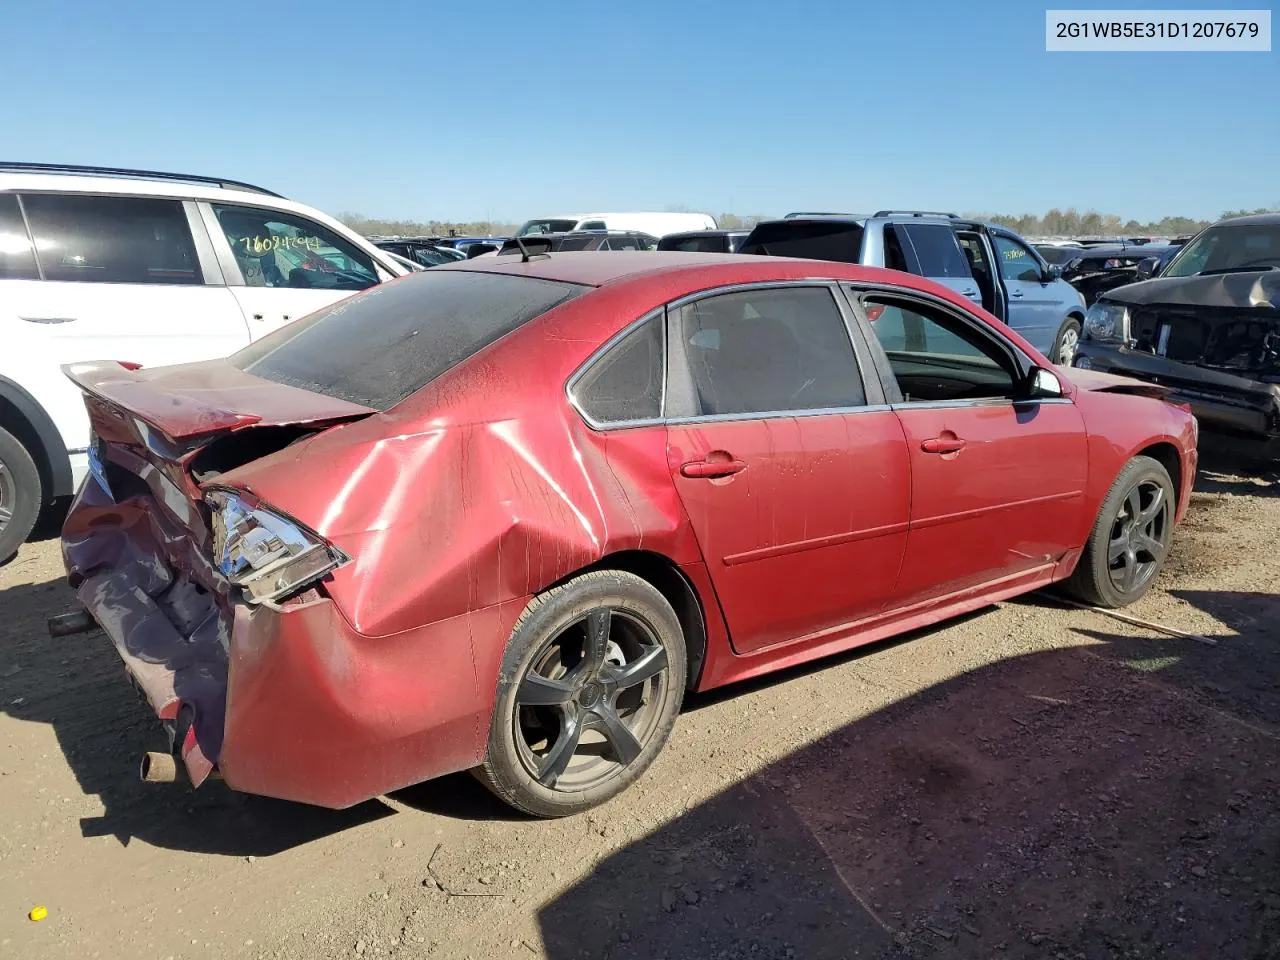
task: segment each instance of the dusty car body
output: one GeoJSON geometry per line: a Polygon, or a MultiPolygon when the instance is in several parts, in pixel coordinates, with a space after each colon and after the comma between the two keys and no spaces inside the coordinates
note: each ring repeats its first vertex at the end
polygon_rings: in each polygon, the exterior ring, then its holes
{"type": "Polygon", "coordinates": [[[1280,215],[1236,218],[1206,229],[1169,262],[1159,277],[1109,290],[1090,308],[1076,365],[1128,376],[1169,387],[1172,396],[1189,405],[1208,432],[1241,452],[1271,460],[1280,455],[1280,215]]]}
{"type": "MultiPolygon", "coordinates": [[[[613,714],[598,705],[620,685],[687,662],[680,689],[709,689],[922,626],[1072,576],[1119,478],[1137,458],[1168,473],[1170,498],[1144,500],[1143,513],[1162,510],[1162,539],[1142,561],[1152,576],[1187,500],[1196,465],[1194,420],[1153,386],[1085,371],[1054,372],[1026,342],[959,296],[924,279],[853,265],[752,256],[629,253],[487,258],[417,273],[309,317],[227,360],[150,370],[103,362],[67,368],[84,392],[95,433],[91,473],[66,519],[62,545],[71,583],[162,720],[194,784],[216,769],[233,789],[335,807],[493,760],[494,737],[523,722],[501,706],[530,687],[567,717],[604,727],[605,761],[627,768],[613,714]],[[597,582],[604,571],[643,581],[673,613],[662,658],[621,655],[575,687],[575,670],[513,676],[512,641],[575,582],[597,582]],[[1005,395],[913,403],[879,341],[887,303],[943,317],[1000,360],[977,365],[982,377],[1008,377],[1005,395]],[[857,382],[813,382],[834,351],[798,341],[727,355],[736,323],[759,327],[758,308],[820,302],[857,382]],[[801,399],[761,400],[765,411],[732,414],[730,393],[719,393],[720,414],[708,411],[700,372],[688,373],[681,355],[701,351],[752,390],[764,390],[794,348],[801,399]],[[593,387],[622,357],[645,357],[643,371],[594,399],[593,387]],[[744,302],[750,307],[728,326],[706,327],[713,310],[744,302]]],[[[557,778],[534,765],[529,788],[553,796],[557,778]]],[[[937,375],[910,366],[911,390],[927,390],[937,375]]]]}

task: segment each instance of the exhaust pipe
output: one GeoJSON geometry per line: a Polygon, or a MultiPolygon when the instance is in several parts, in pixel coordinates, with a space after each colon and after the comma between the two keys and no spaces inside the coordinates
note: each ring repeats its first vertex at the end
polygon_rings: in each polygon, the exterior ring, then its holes
{"type": "Polygon", "coordinates": [[[156,752],[148,752],[143,754],[139,768],[139,776],[141,781],[151,783],[175,783],[178,779],[178,770],[176,758],[172,754],[156,752]]]}
{"type": "Polygon", "coordinates": [[[98,626],[91,614],[86,609],[59,615],[48,618],[47,627],[49,635],[54,638],[65,637],[93,630],[98,626]]]}

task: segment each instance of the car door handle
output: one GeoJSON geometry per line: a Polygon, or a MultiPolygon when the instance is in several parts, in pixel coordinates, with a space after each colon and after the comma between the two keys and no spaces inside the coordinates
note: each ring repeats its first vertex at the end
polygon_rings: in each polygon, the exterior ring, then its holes
{"type": "Polygon", "coordinates": [[[680,469],[681,475],[690,478],[720,478],[729,476],[739,473],[748,466],[745,461],[727,458],[725,459],[710,459],[689,462],[682,465],[680,469]]]}
{"type": "Polygon", "coordinates": [[[974,298],[979,296],[979,291],[976,289],[970,289],[961,291],[961,295],[970,298],[974,298]]]}
{"type": "Polygon", "coordinates": [[[957,453],[966,446],[966,441],[957,437],[936,437],[922,441],[921,448],[924,452],[939,454],[957,453]]]}
{"type": "Polygon", "coordinates": [[[1021,290],[1010,290],[1009,294],[1011,298],[1021,298],[1025,295],[1021,290]]]}

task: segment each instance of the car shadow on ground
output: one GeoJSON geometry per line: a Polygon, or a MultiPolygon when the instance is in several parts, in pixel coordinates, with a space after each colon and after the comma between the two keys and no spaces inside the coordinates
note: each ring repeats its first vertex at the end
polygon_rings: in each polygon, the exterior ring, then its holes
{"type": "Polygon", "coordinates": [[[1280,465],[1241,454],[1239,451],[1223,445],[1222,441],[1203,436],[1200,448],[1200,462],[1195,487],[1196,492],[1262,496],[1280,496],[1280,465]]]}
{"type": "Polygon", "coordinates": [[[0,609],[10,642],[0,654],[0,710],[20,720],[49,724],[81,790],[100,799],[103,813],[80,821],[83,836],[114,836],[126,845],[136,838],[159,847],[214,854],[266,856],[393,813],[393,807],[376,799],[341,812],[233,792],[220,782],[208,782],[195,792],[180,784],[153,785],[140,782],[137,771],[142,752],[166,749],[166,738],[148,705],[136,695],[108,638],[99,631],[61,638],[49,638],[45,625],[47,617],[75,608],[75,596],[61,580],[38,584],[23,584],[0,590],[0,609]]]}
{"type": "Polygon", "coordinates": [[[1275,719],[1280,716],[1280,658],[1264,619],[1280,600],[1257,594],[1182,594],[1228,626],[1215,648],[1191,640],[1139,638],[1090,630],[1091,645],[1025,655],[990,665],[893,704],[792,753],[600,862],[592,873],[539,911],[540,930],[551,958],[892,957],[1238,958],[1280,956],[1280,756],[1275,719]]]}

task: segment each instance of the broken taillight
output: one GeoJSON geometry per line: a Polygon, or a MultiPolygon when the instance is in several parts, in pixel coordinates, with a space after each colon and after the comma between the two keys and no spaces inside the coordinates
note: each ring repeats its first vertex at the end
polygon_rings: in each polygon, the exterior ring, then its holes
{"type": "Polygon", "coordinates": [[[351,559],[337,547],[283,515],[261,506],[251,506],[235,492],[214,489],[204,497],[212,510],[212,522],[214,562],[221,573],[244,591],[245,599],[252,603],[277,602],[301,591],[351,559]]]}

